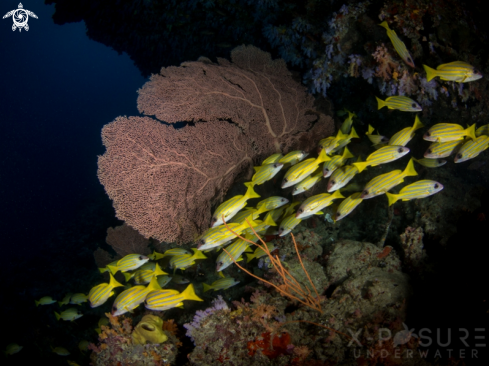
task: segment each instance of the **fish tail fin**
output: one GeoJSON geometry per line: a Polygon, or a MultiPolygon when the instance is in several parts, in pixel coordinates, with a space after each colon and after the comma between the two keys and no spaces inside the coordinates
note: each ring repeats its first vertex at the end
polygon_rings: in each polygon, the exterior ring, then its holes
{"type": "Polygon", "coordinates": [[[117,272],[119,270],[117,266],[109,265],[107,265],[108,270],[110,271],[112,275],[115,275],[117,272]]]}
{"type": "Polygon", "coordinates": [[[352,164],[358,169],[359,173],[363,171],[369,164],[368,162],[357,162],[352,164]]]}
{"type": "Polygon", "coordinates": [[[123,286],[123,285],[118,282],[113,276],[111,272],[109,275],[110,275],[110,279],[109,286],[112,288],[123,286]]]}
{"type": "Polygon", "coordinates": [[[377,25],[384,27],[387,31],[390,30],[388,23],[385,21],[384,21],[381,23],[377,25]]]}
{"type": "Polygon", "coordinates": [[[254,253],[246,253],[247,259],[247,263],[248,263],[255,258],[254,253]]]}
{"type": "Polygon", "coordinates": [[[364,133],[368,136],[368,135],[372,135],[375,130],[376,129],[369,124],[368,127],[368,132],[364,133]]]}
{"type": "Polygon", "coordinates": [[[182,295],[184,299],[188,300],[203,301],[203,299],[202,299],[196,295],[193,284],[189,284],[189,286],[180,294],[182,295]]]}
{"type": "Polygon", "coordinates": [[[259,171],[262,167],[263,166],[253,166],[253,168],[255,172],[255,173],[259,171]]]}
{"type": "Polygon", "coordinates": [[[342,158],[346,160],[347,159],[352,158],[355,156],[347,149],[349,148],[345,147],[344,150],[342,158]]]}
{"type": "Polygon", "coordinates": [[[418,175],[414,167],[413,158],[411,158],[402,174],[404,176],[416,176],[418,175]]]}
{"type": "Polygon", "coordinates": [[[319,156],[316,161],[317,161],[319,165],[320,163],[331,160],[327,155],[325,149],[321,149],[319,156]]]}
{"type": "Polygon", "coordinates": [[[399,199],[398,195],[392,194],[388,192],[386,192],[386,195],[388,199],[388,202],[389,206],[390,206],[395,203],[399,199]]]}
{"type": "Polygon", "coordinates": [[[376,98],[378,105],[378,110],[382,109],[383,107],[387,107],[386,106],[385,102],[376,96],[376,98]]]}
{"type": "Polygon", "coordinates": [[[351,138],[359,138],[359,136],[356,132],[353,126],[351,130],[351,131],[348,137],[351,138]]]}
{"type": "Polygon", "coordinates": [[[332,198],[335,199],[342,198],[346,198],[341,194],[340,190],[337,190],[332,194],[332,198]]]}
{"type": "Polygon", "coordinates": [[[164,275],[168,275],[168,273],[164,272],[161,268],[157,262],[156,264],[154,274],[157,276],[164,275]]]}
{"type": "Polygon", "coordinates": [[[254,186],[253,182],[247,182],[246,181],[245,186],[247,186],[247,191],[245,194],[246,201],[247,200],[253,198],[257,198],[262,197],[254,191],[254,186]]]}
{"type": "Polygon", "coordinates": [[[277,226],[276,222],[275,222],[270,214],[267,214],[266,217],[265,217],[263,222],[267,224],[268,225],[273,226],[277,226]]]}
{"type": "Polygon", "coordinates": [[[55,312],[54,312],[56,319],[59,321],[61,317],[59,313],[55,312]]]}
{"type": "Polygon", "coordinates": [[[203,283],[203,291],[204,293],[212,289],[212,286],[205,283],[203,283]]]}
{"type": "Polygon", "coordinates": [[[108,268],[106,267],[102,268],[98,268],[98,269],[100,273],[104,273],[108,271],[108,268]]]}
{"type": "Polygon", "coordinates": [[[415,122],[413,126],[412,130],[415,131],[418,129],[423,128],[424,126],[420,120],[417,114],[415,117],[415,122]]]}
{"type": "Polygon", "coordinates": [[[152,291],[160,290],[162,289],[160,285],[159,285],[157,280],[157,276],[154,275],[151,280],[149,284],[147,285],[146,289],[148,292],[148,293],[152,291]]]}
{"type": "Polygon", "coordinates": [[[474,123],[473,125],[469,127],[465,130],[467,134],[467,136],[473,140],[477,139],[476,138],[475,131],[476,124],[474,123]]]}
{"type": "Polygon", "coordinates": [[[129,282],[130,280],[134,275],[133,273],[124,272],[123,274],[126,282],[129,282]]]}
{"type": "Polygon", "coordinates": [[[194,252],[194,259],[207,259],[207,257],[201,252],[203,251],[197,250],[199,249],[192,248],[192,249],[194,252]]]}
{"type": "Polygon", "coordinates": [[[36,308],[40,303],[40,301],[35,300],[36,308]]]}
{"type": "Polygon", "coordinates": [[[431,68],[428,66],[423,64],[423,67],[427,75],[426,79],[427,79],[428,82],[433,79],[433,78],[437,76],[437,71],[435,69],[431,68]]]}

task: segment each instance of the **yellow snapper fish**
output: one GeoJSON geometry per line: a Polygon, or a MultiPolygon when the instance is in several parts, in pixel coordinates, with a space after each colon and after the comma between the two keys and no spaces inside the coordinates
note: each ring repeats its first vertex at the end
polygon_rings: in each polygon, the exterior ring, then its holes
{"type": "MultiPolygon", "coordinates": [[[[99,272],[101,273],[110,272],[110,270],[107,266],[103,268],[99,268],[99,272]]],[[[120,260],[116,260],[110,263],[109,264],[109,265],[114,266],[116,266],[118,261],[120,260]]]]}
{"type": "Polygon", "coordinates": [[[282,188],[286,188],[296,184],[300,182],[315,171],[320,164],[330,159],[326,154],[326,150],[322,149],[317,159],[307,159],[291,167],[286,173],[282,182],[282,188]]]}
{"type": "Polygon", "coordinates": [[[352,138],[357,138],[359,137],[354,128],[352,128],[350,134],[345,134],[340,130],[338,131],[336,136],[330,136],[319,141],[319,146],[318,153],[321,149],[325,150],[326,154],[330,154],[332,152],[341,148],[340,144],[344,146],[349,143],[352,138]]]}
{"type": "Polygon", "coordinates": [[[161,311],[169,309],[176,307],[182,307],[185,300],[203,301],[203,299],[199,298],[195,293],[193,284],[191,284],[181,293],[170,293],[164,291],[173,291],[171,290],[166,290],[154,291],[148,294],[145,303],[145,307],[150,310],[161,311]]]}
{"type": "Polygon", "coordinates": [[[83,353],[87,351],[89,346],[90,342],[86,340],[82,340],[78,343],[78,347],[81,353],[83,353]]]}
{"type": "Polygon", "coordinates": [[[190,282],[188,279],[183,276],[178,274],[174,274],[172,277],[172,278],[171,282],[175,284],[180,285],[186,284],[190,282]]]}
{"type": "Polygon", "coordinates": [[[135,283],[139,285],[146,284],[150,282],[153,276],[160,276],[169,274],[164,272],[156,262],[153,270],[148,268],[143,268],[143,266],[139,269],[133,273],[123,273],[125,277],[126,281],[128,281],[132,278],[134,279],[135,283]]]}
{"type": "MultiPolygon", "coordinates": [[[[257,247],[253,253],[246,253],[247,259],[247,263],[256,258],[260,258],[268,254],[267,253],[260,245],[259,247],[257,247]]],[[[269,241],[266,245],[268,249],[269,252],[273,252],[276,248],[275,245],[270,242],[269,241]]]]}
{"type": "Polygon", "coordinates": [[[410,98],[403,96],[393,96],[388,98],[384,101],[376,97],[378,104],[378,110],[386,106],[388,109],[396,109],[401,111],[412,112],[417,112],[422,111],[422,107],[416,102],[410,98]]]}
{"type": "Polygon", "coordinates": [[[312,196],[305,200],[299,208],[296,214],[296,218],[301,219],[317,214],[323,214],[322,209],[332,204],[334,199],[345,198],[339,191],[336,191],[332,194],[325,193],[312,196]]]}
{"type": "Polygon", "coordinates": [[[51,298],[53,297],[49,296],[45,296],[38,300],[35,300],[36,307],[40,305],[47,305],[52,304],[56,302],[57,301],[51,298]]]}
{"type": "Polygon", "coordinates": [[[142,303],[145,301],[146,297],[150,292],[154,291],[161,290],[160,286],[158,285],[156,277],[153,277],[150,283],[146,286],[134,286],[120,293],[116,298],[112,307],[112,316],[118,316],[131,311],[138,307],[142,303]]]}
{"type": "Polygon", "coordinates": [[[258,167],[254,167],[255,173],[252,178],[252,181],[247,183],[254,185],[259,185],[264,183],[272,179],[282,168],[284,164],[282,163],[274,163],[272,164],[263,165],[258,167]]]}
{"type": "Polygon", "coordinates": [[[71,297],[73,294],[71,293],[67,293],[69,294],[66,294],[62,300],[58,302],[59,306],[61,306],[69,304],[71,297]]]}
{"type": "Polygon", "coordinates": [[[425,167],[432,168],[436,168],[444,165],[448,162],[446,160],[438,158],[427,158],[417,159],[413,158],[414,161],[421,165],[425,167]]]}
{"type": "Polygon", "coordinates": [[[279,162],[279,161],[283,156],[282,154],[278,153],[277,153],[270,156],[263,161],[261,165],[264,165],[271,164],[279,162]]]}
{"type": "Polygon", "coordinates": [[[476,137],[478,137],[482,135],[489,135],[489,124],[487,124],[480,127],[476,130],[476,137]]]}
{"type": "Polygon", "coordinates": [[[137,254],[130,254],[125,256],[117,262],[115,266],[110,265],[106,265],[114,276],[118,271],[125,272],[139,268],[141,266],[149,260],[149,257],[143,255],[137,254]]]}
{"type": "Polygon", "coordinates": [[[71,366],[78,366],[80,365],[75,362],[70,360],[67,360],[68,365],[71,366]]]}
{"type": "Polygon", "coordinates": [[[478,137],[474,140],[470,140],[465,143],[460,149],[457,153],[454,160],[455,163],[460,163],[474,158],[478,156],[478,155],[489,147],[489,136],[482,135],[478,137]]]}
{"type": "Polygon", "coordinates": [[[297,151],[292,151],[287,154],[278,161],[279,163],[286,164],[294,165],[300,162],[306,157],[310,155],[304,151],[300,150],[295,150],[297,151]]]}
{"type": "Polygon", "coordinates": [[[289,200],[283,197],[277,196],[273,196],[259,202],[256,206],[257,210],[253,212],[253,219],[258,218],[259,215],[264,212],[270,211],[279,207],[283,206],[289,202],[289,200]]]}
{"type": "Polygon", "coordinates": [[[475,133],[475,124],[465,129],[461,125],[453,123],[438,123],[433,126],[428,130],[422,138],[427,141],[438,142],[444,142],[458,140],[462,140],[466,136],[473,140],[476,138],[475,133]]]}
{"type": "Polygon", "coordinates": [[[110,277],[110,283],[103,283],[96,286],[91,289],[88,295],[88,299],[92,308],[97,307],[105,303],[109,297],[111,297],[114,293],[113,289],[116,287],[124,286],[118,282],[117,282],[111,273],[109,273],[110,277]]]}
{"type": "Polygon", "coordinates": [[[219,290],[224,290],[236,285],[240,283],[240,281],[236,281],[234,278],[228,277],[224,277],[226,278],[221,278],[215,281],[210,285],[203,283],[203,292],[206,292],[210,290],[218,291],[219,290]]]}
{"type": "Polygon", "coordinates": [[[253,184],[245,183],[247,190],[245,195],[239,195],[235,196],[219,205],[212,217],[211,227],[215,227],[223,224],[223,215],[226,222],[234,216],[239,211],[246,206],[248,200],[254,198],[259,198],[260,196],[253,190],[253,184]]]}
{"type": "Polygon", "coordinates": [[[412,127],[408,127],[403,129],[392,136],[387,145],[391,145],[404,146],[414,137],[415,131],[425,126],[421,123],[421,122],[418,116],[416,114],[415,119],[415,121],[412,127]]]}
{"type": "Polygon", "coordinates": [[[228,229],[230,229],[238,235],[240,235],[244,230],[250,226],[256,226],[260,223],[252,219],[253,214],[251,214],[241,224],[235,223],[227,224],[228,228],[224,225],[219,226],[208,230],[199,238],[198,242],[198,249],[202,251],[210,249],[218,246],[223,245],[233,240],[237,236],[228,229]]]}
{"type": "Polygon", "coordinates": [[[88,300],[88,296],[82,293],[77,293],[73,295],[72,295],[69,303],[71,304],[78,305],[83,303],[87,301],[88,300]]]}
{"type": "Polygon", "coordinates": [[[408,201],[408,200],[424,198],[429,196],[435,194],[440,191],[444,188],[440,183],[432,180],[421,180],[406,186],[397,194],[386,193],[388,200],[389,206],[390,206],[400,199],[404,201],[408,201]]]}
{"type": "Polygon", "coordinates": [[[207,257],[199,250],[194,248],[191,250],[195,253],[191,255],[187,255],[173,256],[170,261],[170,267],[174,268],[174,270],[178,269],[182,269],[183,270],[195,264],[195,260],[202,259],[207,259],[207,257]]]}
{"type": "Polygon", "coordinates": [[[334,153],[338,152],[344,147],[349,144],[352,138],[359,138],[359,137],[354,128],[352,127],[351,131],[349,135],[344,135],[344,138],[339,140],[338,143],[338,145],[329,153],[334,153]]]}
{"type": "Polygon", "coordinates": [[[359,172],[362,172],[366,167],[371,166],[375,166],[391,162],[396,160],[402,157],[410,152],[409,148],[402,146],[391,145],[387,145],[379,149],[368,156],[365,162],[357,162],[352,164],[357,168],[359,172]]]}
{"type": "Polygon", "coordinates": [[[369,123],[368,128],[368,132],[365,133],[365,134],[373,144],[373,146],[376,146],[381,147],[385,145],[389,142],[389,138],[385,136],[383,136],[378,133],[375,135],[373,134],[375,130],[369,123]]]}
{"type": "Polygon", "coordinates": [[[278,235],[281,237],[286,235],[292,231],[302,220],[303,219],[297,218],[296,219],[296,214],[292,213],[281,221],[279,226],[278,235]]]}
{"type": "MultiPolygon", "coordinates": [[[[99,319],[98,326],[95,330],[98,334],[101,334],[101,328],[102,326],[106,326],[110,323],[109,322],[108,318],[104,316],[99,319]]],[[[79,346],[80,348],[80,343],[79,346]]]]}
{"type": "Polygon", "coordinates": [[[231,221],[227,221],[226,220],[227,224],[233,223],[240,224],[244,222],[246,218],[250,216],[252,214],[258,210],[252,207],[245,207],[242,211],[238,212],[234,217],[229,220],[231,221]]]}
{"type": "Polygon", "coordinates": [[[69,308],[60,313],[54,312],[55,316],[58,321],[62,319],[66,321],[73,321],[83,316],[83,314],[76,308],[69,308]]]}
{"type": "Polygon", "coordinates": [[[361,199],[367,199],[372,198],[385,193],[397,185],[404,182],[404,178],[408,176],[414,176],[418,175],[414,168],[413,160],[411,159],[408,163],[404,171],[398,170],[394,170],[390,172],[380,175],[374,178],[367,183],[361,193],[361,199]]]}
{"type": "Polygon", "coordinates": [[[357,167],[353,165],[346,165],[335,170],[331,176],[328,182],[327,188],[327,192],[332,192],[337,190],[343,187],[348,184],[348,183],[359,171],[357,167]]]}
{"type": "Polygon", "coordinates": [[[400,39],[397,35],[395,31],[391,29],[386,21],[384,21],[378,25],[381,26],[385,28],[387,32],[387,34],[391,41],[396,51],[403,60],[405,63],[414,68],[415,67],[414,62],[410,54],[405,45],[400,39]]]}
{"type": "MultiPolygon", "coordinates": [[[[159,253],[155,251],[150,255],[149,256],[151,260],[156,260],[154,261],[170,256],[187,254],[191,254],[188,250],[181,248],[171,248],[163,253],[159,253]]],[[[154,263],[153,264],[153,268],[151,269],[154,269],[154,263]]],[[[148,262],[148,263],[152,263],[152,262],[148,262]]]]}
{"type": "Polygon", "coordinates": [[[340,129],[342,133],[346,135],[349,134],[353,121],[353,117],[357,117],[356,114],[345,109],[345,110],[348,114],[348,116],[342,124],[340,129]]]}
{"type": "Polygon", "coordinates": [[[172,279],[173,277],[168,276],[164,275],[165,276],[159,276],[157,277],[157,281],[160,287],[162,288],[166,286],[172,279]]]}
{"type": "Polygon", "coordinates": [[[7,345],[7,346],[4,352],[5,355],[12,355],[16,353],[20,352],[20,350],[24,347],[12,342],[11,344],[7,345]]]}
{"type": "Polygon", "coordinates": [[[334,215],[334,222],[338,221],[342,219],[351,213],[363,200],[363,198],[361,198],[362,192],[356,192],[351,195],[341,202],[338,206],[334,215]]]}
{"type": "Polygon", "coordinates": [[[292,195],[297,195],[306,191],[313,187],[314,185],[320,181],[323,176],[323,173],[320,169],[318,172],[311,175],[306,178],[294,186],[292,193],[292,195]]]}
{"type": "Polygon", "coordinates": [[[477,80],[483,77],[482,73],[469,64],[462,61],[455,61],[450,63],[439,65],[436,70],[427,66],[428,65],[423,65],[427,75],[427,81],[429,81],[436,77],[440,77],[441,80],[449,81],[453,81],[461,83],[477,80]]]}
{"type": "Polygon", "coordinates": [[[332,157],[331,156],[331,160],[325,162],[323,166],[323,172],[322,170],[323,176],[324,178],[328,178],[335,170],[342,166],[346,163],[347,159],[352,158],[354,157],[349,150],[345,147],[344,151],[342,155],[336,155],[332,157]]]}
{"type": "MultiPolygon", "coordinates": [[[[239,238],[233,242],[223,249],[222,253],[220,253],[216,260],[217,265],[216,268],[216,272],[220,272],[236,261],[236,262],[242,260],[241,255],[247,251],[252,251],[249,248],[249,243],[243,239],[239,238]]],[[[246,234],[245,237],[246,239],[254,241],[258,241],[258,237],[254,240],[254,236],[250,234],[246,234]]]]}
{"type": "Polygon", "coordinates": [[[269,213],[268,212],[263,221],[258,222],[257,220],[256,225],[252,225],[244,230],[243,229],[243,234],[254,234],[252,229],[251,228],[252,226],[256,233],[261,234],[265,233],[266,230],[271,226],[275,226],[277,225],[274,221],[269,213]]]}
{"type": "Polygon", "coordinates": [[[290,204],[289,203],[287,204],[270,211],[269,214],[270,216],[274,222],[278,222],[281,217],[283,217],[284,212],[286,211],[290,204]]]}
{"type": "Polygon", "coordinates": [[[464,140],[452,140],[454,141],[438,142],[432,143],[425,153],[423,157],[432,159],[448,157],[449,156],[460,147],[464,144],[464,140]]]}
{"type": "Polygon", "coordinates": [[[57,354],[61,356],[65,356],[70,355],[70,352],[66,349],[62,347],[51,347],[52,352],[57,354]]]}

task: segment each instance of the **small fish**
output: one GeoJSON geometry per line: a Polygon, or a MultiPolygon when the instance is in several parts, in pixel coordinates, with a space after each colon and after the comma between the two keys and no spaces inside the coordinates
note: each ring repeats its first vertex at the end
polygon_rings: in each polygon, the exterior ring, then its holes
{"type": "Polygon", "coordinates": [[[380,175],[374,178],[367,183],[361,193],[361,199],[367,199],[372,198],[385,193],[394,187],[403,182],[405,177],[410,176],[414,176],[418,175],[414,168],[413,160],[411,159],[408,163],[404,171],[398,170],[394,170],[390,172],[380,175]]]}
{"type": "Polygon", "coordinates": [[[172,283],[179,285],[181,285],[186,284],[190,282],[188,279],[183,276],[178,274],[174,274],[172,277],[172,283]]]}
{"type": "Polygon", "coordinates": [[[458,140],[462,140],[466,136],[473,140],[476,138],[475,133],[475,123],[466,129],[464,129],[461,125],[453,123],[438,123],[433,126],[428,130],[422,138],[427,141],[440,142],[444,142],[458,140]]]}
{"type": "Polygon", "coordinates": [[[476,137],[478,137],[482,135],[489,135],[489,124],[487,124],[480,127],[476,130],[476,137]]]}
{"type": "Polygon", "coordinates": [[[361,198],[362,192],[356,192],[351,195],[341,202],[337,208],[335,213],[334,216],[334,222],[338,221],[342,219],[352,212],[363,200],[363,198],[361,198]]]}
{"type": "Polygon", "coordinates": [[[255,173],[252,178],[252,182],[248,182],[254,185],[258,185],[262,184],[267,181],[271,180],[282,168],[284,164],[280,163],[275,163],[271,164],[263,165],[259,167],[254,167],[255,171],[255,173]]]}
{"type": "Polygon", "coordinates": [[[36,307],[40,305],[47,305],[52,304],[56,302],[57,301],[51,298],[53,297],[49,296],[45,296],[38,300],[35,300],[36,307]]]}
{"type": "Polygon", "coordinates": [[[256,207],[257,209],[258,210],[253,213],[253,218],[258,218],[259,215],[264,212],[270,211],[274,209],[278,208],[288,203],[290,201],[289,200],[283,197],[277,196],[273,196],[259,202],[256,207]]]}
{"type": "Polygon", "coordinates": [[[291,232],[302,220],[303,219],[296,218],[296,214],[292,212],[292,214],[284,218],[281,222],[279,226],[279,228],[278,235],[281,237],[291,232]]]}
{"type": "MultiPolygon", "coordinates": [[[[99,268],[99,272],[101,273],[110,272],[110,270],[107,266],[103,268],[99,268]]],[[[116,266],[118,261],[120,260],[115,260],[117,261],[114,261],[110,263],[109,264],[109,265],[114,266],[116,266]]]]}
{"type": "Polygon", "coordinates": [[[427,158],[417,159],[413,158],[414,161],[423,166],[430,168],[436,168],[444,165],[448,162],[446,160],[437,158],[427,158]]]}
{"type": "Polygon", "coordinates": [[[183,270],[195,264],[195,260],[202,259],[207,259],[207,258],[200,250],[193,248],[192,249],[194,253],[191,255],[187,255],[173,256],[170,261],[170,267],[174,268],[174,270],[178,269],[182,269],[183,270]]]}
{"type": "Polygon", "coordinates": [[[352,128],[350,134],[346,136],[338,141],[338,145],[329,153],[335,153],[339,152],[342,148],[349,144],[352,138],[359,138],[359,137],[354,128],[352,128]]]}
{"type": "Polygon", "coordinates": [[[300,182],[316,170],[320,164],[330,159],[326,154],[326,150],[322,149],[317,159],[307,159],[291,167],[286,173],[282,182],[282,188],[286,188],[296,184],[300,182]]]}
{"type": "Polygon", "coordinates": [[[53,352],[61,356],[65,356],[70,355],[70,352],[66,349],[62,347],[54,347],[56,348],[51,347],[52,352],[53,352]]]}
{"type": "Polygon", "coordinates": [[[58,321],[62,319],[66,321],[73,321],[83,316],[83,315],[78,309],[74,308],[69,308],[60,313],[54,312],[55,316],[58,321]]]}
{"type": "Polygon", "coordinates": [[[24,347],[12,342],[11,344],[7,345],[7,346],[4,352],[6,356],[7,355],[12,355],[16,353],[20,352],[20,350],[24,347]]]}
{"type": "Polygon", "coordinates": [[[292,166],[300,162],[306,157],[309,155],[307,152],[301,150],[297,150],[288,153],[277,162],[285,164],[289,163],[292,166]]]}
{"type": "Polygon", "coordinates": [[[323,176],[324,178],[328,178],[335,170],[342,166],[346,163],[347,159],[352,158],[354,157],[349,150],[345,147],[344,151],[342,155],[336,155],[332,157],[331,156],[331,160],[325,162],[323,166],[323,176]]]}
{"type": "Polygon", "coordinates": [[[58,302],[59,306],[62,306],[68,304],[70,301],[71,296],[74,294],[71,293],[67,293],[69,294],[66,294],[64,298],[62,300],[58,302]]]}
{"type": "MultiPolygon", "coordinates": [[[[222,253],[220,253],[216,260],[217,265],[216,268],[216,272],[219,272],[225,269],[235,261],[240,261],[243,253],[248,250],[250,244],[244,239],[238,238],[232,243],[223,249],[222,253]]],[[[256,241],[259,239],[253,236],[255,235],[247,234],[246,233],[245,238],[249,240],[256,241]]]]}
{"type": "Polygon", "coordinates": [[[98,324],[98,328],[95,328],[95,331],[99,334],[101,334],[101,327],[103,326],[107,326],[109,323],[109,321],[107,317],[101,317],[99,320],[98,324]]]}
{"type": "Polygon", "coordinates": [[[442,158],[450,156],[453,152],[457,151],[463,144],[465,140],[452,140],[454,141],[438,142],[432,143],[423,156],[426,158],[434,159],[438,158],[442,158]]]}
{"type": "Polygon", "coordinates": [[[203,283],[203,292],[206,292],[210,290],[218,291],[219,290],[224,290],[236,285],[240,283],[240,281],[236,281],[234,278],[228,277],[224,277],[226,278],[221,278],[215,281],[210,285],[203,283]]]}
{"type": "MultiPolygon", "coordinates": [[[[163,258],[170,256],[187,254],[191,254],[192,253],[187,250],[182,248],[173,248],[169,249],[163,253],[159,253],[153,250],[153,254],[149,255],[150,259],[156,261],[163,258]]],[[[153,267],[154,267],[154,262],[147,262],[149,263],[153,263],[153,267]]],[[[155,269],[154,268],[150,268],[153,269],[155,269]]]]}
{"type": "Polygon", "coordinates": [[[450,63],[439,65],[436,70],[431,68],[426,65],[423,65],[427,75],[427,81],[429,81],[436,77],[440,77],[441,80],[449,81],[453,81],[461,83],[477,80],[483,77],[482,73],[469,64],[462,61],[455,61],[450,63]]]}
{"type": "Polygon", "coordinates": [[[365,162],[357,162],[352,164],[357,168],[359,172],[362,172],[366,167],[371,166],[375,166],[391,162],[396,160],[402,157],[410,152],[409,148],[402,146],[391,145],[387,145],[379,149],[368,156],[365,162]]]}
{"type": "Polygon", "coordinates": [[[267,214],[264,219],[264,220],[260,222],[256,221],[255,225],[249,226],[251,227],[244,229],[242,233],[246,235],[247,234],[254,234],[253,229],[256,233],[261,234],[265,233],[267,229],[271,226],[275,226],[277,225],[272,219],[270,214],[267,214]]]}
{"type": "Polygon", "coordinates": [[[331,176],[328,182],[327,189],[328,192],[332,192],[337,190],[347,185],[350,180],[359,172],[357,167],[353,165],[347,165],[335,170],[331,176]]]}
{"type": "Polygon", "coordinates": [[[319,153],[321,149],[325,150],[326,154],[329,154],[334,151],[339,149],[349,143],[352,138],[360,138],[353,127],[349,135],[345,134],[340,130],[338,132],[336,136],[331,136],[324,139],[320,140],[319,145],[319,153]]]}
{"type": "Polygon", "coordinates": [[[278,222],[281,217],[283,217],[284,212],[286,211],[289,206],[289,204],[287,204],[270,211],[269,210],[269,214],[272,219],[274,222],[278,222]]]}
{"type": "Polygon", "coordinates": [[[292,193],[292,195],[297,195],[306,191],[313,187],[314,185],[320,181],[323,176],[323,173],[320,169],[318,172],[314,174],[309,176],[294,186],[292,193]]]}
{"type": "Polygon", "coordinates": [[[260,196],[253,190],[253,184],[247,183],[244,184],[248,186],[245,195],[239,195],[235,196],[219,205],[212,217],[211,227],[215,227],[223,224],[224,222],[222,217],[224,214],[224,219],[226,222],[234,216],[239,211],[246,206],[248,200],[254,198],[259,198],[260,196]]]}
{"type": "Polygon", "coordinates": [[[312,196],[305,200],[299,208],[296,214],[296,218],[301,219],[317,214],[323,214],[322,209],[332,204],[334,199],[345,198],[339,191],[336,191],[332,194],[325,193],[312,196]]]}
{"type": "Polygon", "coordinates": [[[82,340],[78,343],[78,347],[80,351],[80,352],[84,353],[85,352],[88,350],[88,345],[89,347],[90,342],[86,340],[82,340]]]}
{"type": "Polygon", "coordinates": [[[146,297],[150,292],[154,291],[161,290],[157,282],[156,277],[153,277],[150,283],[146,286],[134,286],[120,293],[116,298],[112,307],[112,316],[118,316],[131,311],[138,307],[142,303],[144,302],[146,297]]]}
{"type": "Polygon", "coordinates": [[[282,154],[278,153],[277,153],[270,156],[262,162],[262,166],[264,165],[276,163],[281,161],[279,161],[283,156],[282,154]]]}
{"type": "MultiPolygon", "coordinates": [[[[124,275],[126,279],[126,281],[128,281],[132,278],[134,278],[134,280],[137,285],[141,285],[146,284],[150,282],[153,276],[160,276],[169,274],[161,270],[160,266],[156,263],[153,270],[151,269],[143,269],[142,267],[133,273],[124,273],[124,275]]],[[[187,254],[182,254],[185,255],[187,254]]]]}
{"type": "Polygon", "coordinates": [[[87,301],[88,300],[88,296],[82,293],[77,293],[73,295],[72,295],[69,303],[71,304],[78,305],[83,303],[87,301]]]}
{"type": "Polygon", "coordinates": [[[148,294],[145,303],[145,307],[150,310],[160,311],[183,306],[183,301],[186,300],[203,301],[203,299],[199,298],[195,293],[193,284],[191,284],[181,293],[167,294],[162,294],[158,291],[154,291],[148,294]]]}
{"type": "Polygon", "coordinates": [[[425,126],[421,123],[421,122],[418,116],[416,114],[414,124],[412,127],[408,127],[403,129],[392,136],[388,143],[388,145],[390,145],[405,146],[414,136],[416,130],[421,128],[425,126]]]}
{"type": "Polygon", "coordinates": [[[384,101],[376,97],[378,104],[378,108],[379,110],[384,107],[388,107],[388,109],[396,109],[401,111],[412,112],[417,112],[422,111],[422,107],[416,102],[410,98],[403,96],[393,96],[388,98],[384,101]]]}
{"type": "Polygon", "coordinates": [[[109,297],[114,294],[113,290],[115,287],[124,286],[118,282],[117,282],[111,273],[109,273],[110,277],[110,283],[103,283],[96,286],[91,289],[88,295],[88,299],[92,308],[97,307],[105,303],[109,297]]]}
{"type": "Polygon", "coordinates": [[[208,230],[199,238],[198,243],[198,248],[202,251],[222,245],[223,245],[233,240],[236,236],[232,231],[239,235],[247,228],[251,225],[252,226],[256,226],[260,223],[257,221],[253,221],[252,217],[252,213],[243,223],[239,224],[234,223],[226,225],[230,228],[229,229],[224,225],[219,226],[208,230]]]}
{"type": "Polygon", "coordinates": [[[458,163],[463,162],[474,158],[478,156],[481,152],[489,148],[489,136],[482,135],[478,137],[474,140],[470,140],[465,143],[460,149],[457,153],[453,162],[458,163]]]}
{"type": "Polygon", "coordinates": [[[163,288],[171,281],[173,277],[168,276],[164,275],[165,276],[159,276],[157,277],[157,281],[160,287],[163,288]]]}
{"type": "MultiPolygon", "coordinates": [[[[261,246],[258,246],[253,253],[248,253],[246,254],[247,258],[247,263],[256,258],[260,258],[268,254],[267,253],[261,246]]],[[[269,252],[273,252],[276,248],[274,244],[270,242],[266,243],[269,252]]]]}
{"type": "Polygon", "coordinates": [[[143,255],[137,254],[129,254],[120,259],[115,266],[110,265],[106,265],[114,276],[118,271],[125,272],[139,268],[141,266],[149,260],[149,257],[143,255]]]}
{"type": "Polygon", "coordinates": [[[353,121],[353,117],[357,117],[356,114],[345,109],[346,112],[348,112],[348,116],[342,124],[340,129],[343,134],[347,135],[350,131],[353,121]]]}
{"type": "Polygon", "coordinates": [[[75,362],[70,360],[67,360],[68,365],[71,366],[78,366],[80,365],[75,362]]]}
{"type": "Polygon", "coordinates": [[[399,55],[404,61],[405,63],[414,68],[415,67],[414,62],[410,54],[405,45],[400,39],[397,35],[395,31],[391,29],[386,21],[381,22],[379,25],[385,28],[387,32],[387,34],[391,41],[395,49],[399,55]]]}
{"type": "Polygon", "coordinates": [[[383,136],[378,133],[375,135],[372,133],[376,130],[370,125],[368,125],[368,130],[365,134],[373,144],[373,146],[375,146],[382,145],[378,147],[381,147],[387,144],[389,140],[390,139],[385,136],[383,136]]]}
{"type": "Polygon", "coordinates": [[[238,212],[233,218],[231,218],[229,222],[227,221],[226,221],[228,224],[233,223],[242,224],[248,216],[249,218],[251,214],[256,212],[258,210],[252,207],[245,207],[242,211],[238,212]]]}
{"type": "Polygon", "coordinates": [[[421,180],[406,186],[397,194],[386,193],[388,200],[389,206],[393,204],[400,199],[404,201],[415,199],[424,198],[434,194],[440,191],[444,188],[441,184],[435,181],[429,180],[421,180]]]}

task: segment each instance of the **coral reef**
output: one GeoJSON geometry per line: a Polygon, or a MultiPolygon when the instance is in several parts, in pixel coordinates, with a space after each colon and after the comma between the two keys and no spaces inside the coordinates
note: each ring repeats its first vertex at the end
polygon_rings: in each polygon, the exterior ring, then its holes
{"type": "Polygon", "coordinates": [[[407,227],[404,233],[400,235],[401,244],[404,251],[404,262],[408,269],[411,271],[421,268],[425,264],[426,258],[426,253],[424,249],[423,242],[423,235],[424,237],[423,229],[420,227],[417,228],[407,227]]]}

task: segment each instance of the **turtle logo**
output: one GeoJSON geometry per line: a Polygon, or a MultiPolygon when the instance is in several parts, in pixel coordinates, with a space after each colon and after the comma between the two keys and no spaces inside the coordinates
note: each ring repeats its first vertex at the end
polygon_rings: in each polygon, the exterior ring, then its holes
{"type": "Polygon", "coordinates": [[[19,3],[18,8],[9,12],[3,16],[3,19],[12,16],[13,20],[12,30],[14,31],[18,28],[20,33],[23,27],[27,32],[29,29],[29,27],[27,23],[28,21],[29,16],[38,19],[37,15],[36,15],[32,12],[28,10],[23,9],[23,7],[22,3],[19,3]]]}

